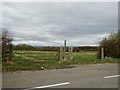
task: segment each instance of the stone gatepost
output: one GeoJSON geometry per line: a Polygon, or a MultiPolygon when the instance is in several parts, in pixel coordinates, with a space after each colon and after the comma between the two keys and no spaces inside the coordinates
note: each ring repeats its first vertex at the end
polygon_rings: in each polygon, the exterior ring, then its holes
{"type": "Polygon", "coordinates": [[[105,48],[101,47],[101,59],[104,59],[104,49],[105,48]]]}
{"type": "Polygon", "coordinates": [[[62,45],[60,48],[60,61],[63,60],[64,60],[64,47],[62,45]]]}
{"type": "Polygon", "coordinates": [[[66,60],[66,39],[64,42],[64,60],[66,60]]]}
{"type": "Polygon", "coordinates": [[[69,59],[72,60],[73,58],[73,47],[69,47],[68,52],[69,50],[69,59]]]}

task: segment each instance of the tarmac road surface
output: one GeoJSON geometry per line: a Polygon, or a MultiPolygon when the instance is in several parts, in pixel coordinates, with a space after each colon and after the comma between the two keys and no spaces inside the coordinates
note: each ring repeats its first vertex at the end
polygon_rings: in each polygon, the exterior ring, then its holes
{"type": "Polygon", "coordinates": [[[2,87],[5,88],[25,88],[27,90],[31,89],[32,90],[42,88],[118,88],[118,76],[119,78],[118,69],[118,64],[93,64],[89,65],[78,65],[74,68],[64,69],[44,70],[38,71],[27,71],[13,72],[7,73],[9,72],[3,73],[2,87]]]}

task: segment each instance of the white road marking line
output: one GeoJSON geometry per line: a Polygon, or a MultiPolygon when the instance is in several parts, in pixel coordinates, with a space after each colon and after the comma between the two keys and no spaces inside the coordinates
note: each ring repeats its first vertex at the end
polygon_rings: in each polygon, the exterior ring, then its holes
{"type": "Polygon", "coordinates": [[[111,75],[113,76],[109,76],[103,77],[107,79],[109,78],[112,78],[119,77],[120,75],[111,75]]]}
{"type": "Polygon", "coordinates": [[[67,85],[71,83],[69,82],[64,82],[66,83],[62,83],[49,85],[37,87],[35,87],[27,89],[22,89],[25,90],[29,90],[42,88],[46,88],[58,86],[67,85]]]}

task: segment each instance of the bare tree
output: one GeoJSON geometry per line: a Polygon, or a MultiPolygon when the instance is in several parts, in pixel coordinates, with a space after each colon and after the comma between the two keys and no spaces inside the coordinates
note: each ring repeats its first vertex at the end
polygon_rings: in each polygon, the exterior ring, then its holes
{"type": "Polygon", "coordinates": [[[12,60],[12,43],[11,43],[13,39],[12,37],[12,33],[10,32],[8,28],[1,28],[2,32],[2,38],[1,36],[2,40],[1,38],[2,42],[1,40],[2,44],[2,60],[3,62],[7,62],[12,60]]]}

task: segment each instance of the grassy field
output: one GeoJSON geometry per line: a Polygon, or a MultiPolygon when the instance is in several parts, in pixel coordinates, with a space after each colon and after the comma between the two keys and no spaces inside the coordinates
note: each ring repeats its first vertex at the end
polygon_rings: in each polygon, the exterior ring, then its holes
{"type": "Polygon", "coordinates": [[[88,51],[84,52],[86,51],[77,52],[73,53],[73,55],[74,59],[72,60],[58,61],[57,58],[57,52],[49,51],[21,51],[23,52],[19,51],[14,51],[14,58],[12,62],[10,63],[3,63],[2,70],[5,71],[12,71],[29,70],[36,70],[51,69],[68,68],[71,66],[69,65],[82,64],[90,64],[107,63],[117,63],[118,61],[118,59],[111,58],[107,58],[100,60],[102,59],[97,59],[96,54],[98,52],[92,51],[88,51]]]}
{"type": "Polygon", "coordinates": [[[32,58],[36,60],[36,59],[39,60],[55,60],[57,58],[56,54],[57,56],[57,52],[51,51],[14,51],[14,55],[17,56],[24,57],[22,58],[27,57],[32,58]]]}

